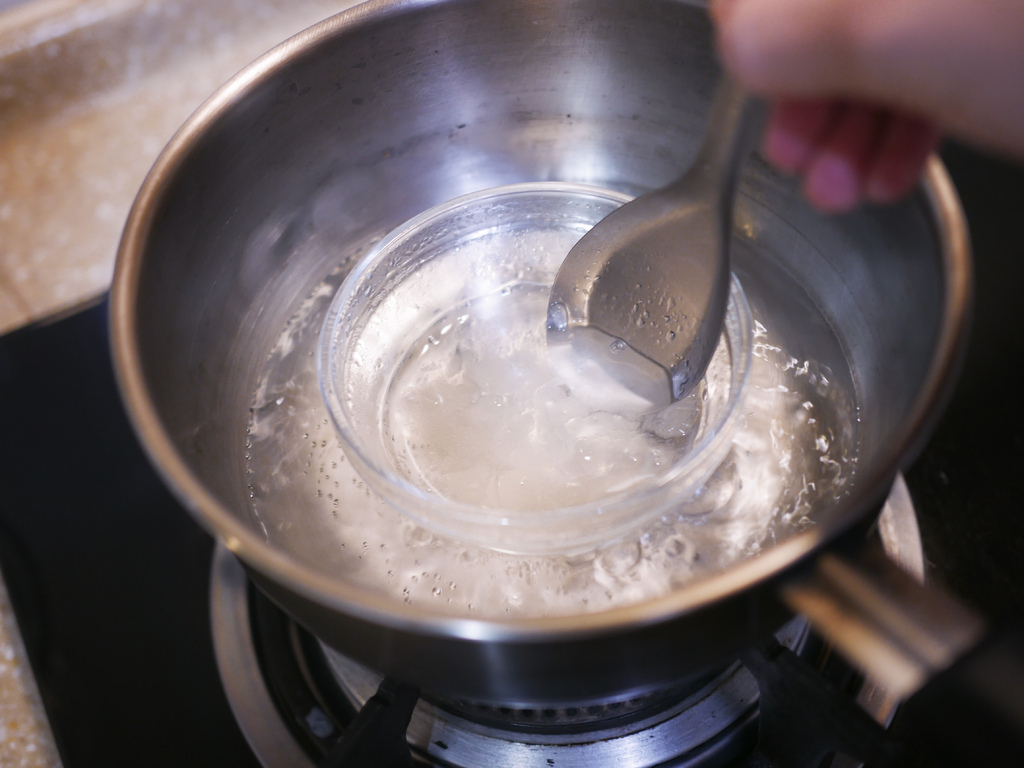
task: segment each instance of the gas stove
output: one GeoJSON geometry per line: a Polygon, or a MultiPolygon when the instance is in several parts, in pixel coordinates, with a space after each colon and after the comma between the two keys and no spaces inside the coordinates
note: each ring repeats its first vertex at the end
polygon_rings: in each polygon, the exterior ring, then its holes
{"type": "MultiPolygon", "coordinates": [[[[141,452],[121,408],[110,365],[105,300],[61,318],[0,338],[0,486],[0,562],[62,759],[67,768],[145,764],[159,766],[348,766],[404,764],[448,766],[817,765],[813,750],[758,749],[759,730],[766,732],[778,694],[758,691],[772,675],[800,675],[812,668],[850,706],[852,722],[802,722],[805,731],[836,729],[843,739],[859,726],[857,711],[887,723],[895,702],[837,661],[826,645],[797,620],[757,651],[692,686],[602,701],[538,707],[447,700],[377,676],[321,645],[248,584],[239,563],[214,543],[170,495],[141,452]],[[370,733],[343,746],[343,733],[370,733]],[[408,721],[408,742],[379,734],[404,733],[408,721]]],[[[1024,312],[1015,290],[1024,280],[1018,242],[1024,242],[1024,172],[953,146],[944,156],[964,200],[975,249],[978,287],[976,317],[963,379],[934,437],[906,476],[930,578],[939,580],[998,623],[1016,623],[1024,605],[1024,516],[1019,515],[1016,477],[1024,455],[1024,418],[1010,369],[1024,346],[1019,330],[1024,312]]],[[[831,765],[856,765],[856,761],[837,759],[831,765]]]]}
{"type": "MultiPolygon", "coordinates": [[[[249,583],[243,567],[226,548],[218,547],[214,556],[211,589],[214,648],[222,680],[233,712],[249,743],[265,766],[370,768],[408,766],[471,768],[487,765],[633,768],[816,765],[839,745],[854,755],[886,757],[892,748],[878,723],[889,725],[898,701],[882,685],[864,680],[830,653],[830,647],[811,633],[807,621],[799,616],[782,627],[762,648],[687,685],[672,685],[647,693],[557,704],[485,703],[434,695],[382,676],[337,652],[298,626],[249,583]],[[767,721],[815,723],[815,737],[766,745],[758,736],[767,721]],[[786,675],[793,684],[783,692],[768,678],[786,675]],[[822,717],[821,704],[829,712],[843,712],[842,718],[822,717]]],[[[880,515],[879,534],[887,551],[909,572],[923,577],[922,553],[914,511],[905,483],[900,478],[880,515]]],[[[863,762],[849,755],[831,765],[856,766],[863,762]]]]}

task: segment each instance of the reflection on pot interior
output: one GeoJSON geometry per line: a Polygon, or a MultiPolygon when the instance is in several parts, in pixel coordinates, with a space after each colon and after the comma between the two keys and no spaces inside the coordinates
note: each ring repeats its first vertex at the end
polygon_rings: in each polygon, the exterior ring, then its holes
{"type": "MultiPolygon", "coordinates": [[[[601,207],[577,206],[586,221],[556,216],[496,241],[497,226],[460,233],[448,263],[430,274],[417,254],[408,261],[415,269],[387,260],[381,294],[370,301],[379,327],[353,324],[351,308],[338,314],[346,289],[333,299],[346,275],[340,269],[301,302],[273,348],[257,384],[245,446],[252,512],[267,540],[285,542],[294,519],[314,518],[333,552],[338,573],[396,599],[452,615],[499,617],[572,614],[645,600],[750,556],[805,525],[849,488],[856,462],[857,400],[843,350],[820,312],[791,276],[755,253],[756,243],[737,237],[734,247],[735,279],[727,328],[705,382],[683,401],[669,402],[667,377],[659,372],[624,383],[609,373],[609,361],[630,353],[604,340],[591,346],[607,359],[595,365],[581,360],[578,351],[546,348],[547,289],[565,252],[603,214],[601,207]],[[370,478],[358,456],[344,451],[321,394],[315,361],[325,316],[328,336],[340,320],[346,335],[326,339],[327,345],[347,344],[358,352],[321,364],[342,397],[367,397],[382,455],[400,479],[459,509],[499,514],[493,526],[432,518],[429,512],[383,502],[379,477],[370,478]],[[410,311],[427,285],[450,293],[434,308],[410,311]],[[379,383],[350,387],[345,366],[354,360],[379,383]],[[627,506],[631,495],[646,498],[646,518],[627,506]],[[496,247],[516,267],[506,275],[493,256],[496,247]],[[566,525],[588,535],[560,544],[566,525]],[[713,460],[679,468],[703,449],[713,460]],[[715,455],[713,437],[721,431],[728,437],[715,455]],[[628,514],[616,520],[614,511],[624,498],[628,514]],[[468,289],[450,284],[461,274],[468,289]],[[733,375],[747,364],[750,376],[733,375]]],[[[358,267],[346,286],[358,298],[370,295],[358,282],[373,271],[358,267]]],[[[613,193],[595,193],[616,205],[624,199],[613,193]]],[[[394,235],[380,245],[385,252],[394,245],[394,235]]],[[[418,239],[437,247],[437,236],[418,239]]]]}

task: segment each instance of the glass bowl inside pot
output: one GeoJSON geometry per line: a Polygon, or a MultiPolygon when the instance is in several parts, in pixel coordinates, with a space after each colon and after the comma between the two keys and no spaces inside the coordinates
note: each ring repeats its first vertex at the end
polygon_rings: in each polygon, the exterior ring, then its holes
{"type": "Polygon", "coordinates": [[[751,315],[739,284],[733,280],[726,325],[705,379],[685,398],[672,402],[667,374],[609,337],[580,334],[569,347],[547,348],[545,326],[550,285],[565,254],[588,229],[630,198],[609,190],[564,183],[534,183],[490,189],[452,200],[419,215],[389,235],[354,268],[331,303],[321,335],[318,368],[321,390],[346,454],[361,477],[386,501],[427,528],[497,550],[526,554],[569,553],[590,548],[636,530],[668,508],[700,503],[701,488],[729,451],[750,366],[751,315]]]}

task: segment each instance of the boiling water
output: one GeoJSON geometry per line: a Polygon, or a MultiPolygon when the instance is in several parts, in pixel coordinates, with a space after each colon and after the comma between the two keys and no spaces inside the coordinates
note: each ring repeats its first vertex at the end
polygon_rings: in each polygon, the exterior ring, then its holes
{"type": "MultiPolygon", "coordinates": [[[[313,565],[398,600],[454,615],[485,616],[572,614],[632,603],[662,594],[756,553],[813,522],[814,512],[843,495],[855,472],[857,410],[852,381],[841,347],[821,315],[795,281],[765,258],[740,249],[733,257],[754,316],[753,360],[741,418],[730,452],[695,499],[621,540],[574,556],[513,556],[445,538],[419,527],[374,496],[346,461],[319,392],[314,359],[321,321],[342,277],[334,275],[302,303],[269,357],[254,394],[245,448],[254,521],[272,544],[302,553],[313,565]],[[756,262],[756,273],[743,270],[756,262]]],[[[487,305],[515,300],[547,303],[544,290],[523,284],[480,300],[483,305],[457,308],[427,329],[395,375],[386,426],[396,437],[397,451],[414,459],[415,471],[443,492],[466,494],[473,501],[536,508],[547,493],[560,494],[567,474],[585,495],[613,490],[628,477],[620,461],[650,462],[655,443],[639,424],[658,396],[653,389],[646,398],[619,390],[615,409],[593,411],[591,402],[572,403],[559,387],[569,379],[585,395],[589,374],[571,370],[550,377],[536,365],[541,338],[495,339],[484,323],[475,322],[487,305]],[[423,433],[449,429],[435,420],[439,398],[475,407],[484,401],[464,445],[451,452],[440,451],[423,433]],[[474,381],[449,375],[459,351],[503,344],[502,353],[526,358],[507,369],[476,371],[474,381]],[[510,402],[506,382],[528,376],[531,405],[510,402]],[[538,453],[516,458],[519,467],[505,471],[510,445],[538,453]],[[625,447],[602,442],[608,430],[621,430],[625,447]],[[580,424],[552,437],[553,425],[575,419],[580,424]],[[588,463],[596,460],[612,471],[587,475],[588,463]],[[557,411],[540,420],[535,410],[553,404],[557,411]],[[496,468],[481,476],[478,467],[484,462],[496,468]],[[544,468],[558,464],[559,471],[545,474],[544,468]]],[[[700,421],[699,399],[688,413],[700,421]]]]}

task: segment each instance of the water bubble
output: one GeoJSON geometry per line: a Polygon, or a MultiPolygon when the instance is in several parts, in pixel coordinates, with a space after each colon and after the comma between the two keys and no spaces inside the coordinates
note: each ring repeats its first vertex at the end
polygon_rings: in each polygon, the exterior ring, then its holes
{"type": "Polygon", "coordinates": [[[625,341],[621,339],[614,339],[611,343],[609,349],[612,354],[619,354],[623,352],[627,349],[627,345],[625,341]]]}
{"type": "Polygon", "coordinates": [[[666,556],[682,560],[691,560],[694,549],[692,543],[683,534],[676,534],[666,539],[662,548],[666,556]]]}
{"type": "Polygon", "coordinates": [[[421,547],[430,544],[433,540],[433,535],[427,530],[419,526],[409,524],[405,529],[403,535],[403,539],[406,544],[410,546],[421,547]]]}
{"type": "Polygon", "coordinates": [[[627,541],[615,544],[603,550],[598,557],[597,566],[602,570],[613,576],[624,576],[639,563],[641,555],[640,544],[636,541],[627,541]]]}
{"type": "Polygon", "coordinates": [[[568,311],[566,306],[561,302],[555,302],[549,305],[547,316],[547,329],[559,332],[565,332],[568,327],[568,311]]]}

